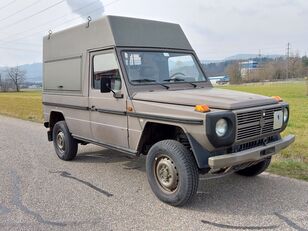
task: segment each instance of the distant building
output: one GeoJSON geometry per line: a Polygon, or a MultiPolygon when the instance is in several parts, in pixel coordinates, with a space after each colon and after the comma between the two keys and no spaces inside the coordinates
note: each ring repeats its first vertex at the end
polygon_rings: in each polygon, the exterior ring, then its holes
{"type": "Polygon", "coordinates": [[[216,76],[214,77],[208,77],[208,78],[213,85],[221,84],[225,84],[229,83],[230,80],[228,76],[216,76]]]}
{"type": "Polygon", "coordinates": [[[41,87],[41,85],[31,85],[27,87],[30,89],[40,89],[41,87]]]}
{"type": "Polygon", "coordinates": [[[258,62],[253,60],[248,60],[250,61],[240,62],[241,77],[244,79],[248,77],[249,75],[250,74],[255,71],[259,69],[260,69],[259,66],[258,62]]]}

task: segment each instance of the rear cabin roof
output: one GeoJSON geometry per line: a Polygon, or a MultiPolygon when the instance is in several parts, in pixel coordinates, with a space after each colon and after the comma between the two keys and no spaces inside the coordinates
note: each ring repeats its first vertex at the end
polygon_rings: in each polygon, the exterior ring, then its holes
{"type": "Polygon", "coordinates": [[[49,36],[44,37],[43,46],[43,58],[44,62],[69,57],[82,56],[87,50],[103,48],[116,46],[123,47],[134,47],[157,48],[169,48],[174,49],[193,50],[183,31],[180,26],[177,24],[148,20],[115,16],[105,16],[100,19],[89,23],[89,28],[87,23],[83,24],[52,34],[49,36]]]}

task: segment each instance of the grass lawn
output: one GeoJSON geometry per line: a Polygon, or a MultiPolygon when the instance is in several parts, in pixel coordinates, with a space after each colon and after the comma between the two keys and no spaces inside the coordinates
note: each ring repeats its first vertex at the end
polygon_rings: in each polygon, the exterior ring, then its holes
{"type": "MultiPolygon", "coordinates": [[[[243,91],[271,96],[277,95],[281,96],[284,100],[290,104],[291,115],[288,128],[283,133],[283,135],[292,134],[296,134],[296,140],[294,144],[277,155],[276,154],[268,171],[277,174],[291,177],[308,181],[308,96],[306,96],[306,89],[305,82],[298,83],[274,83],[246,85],[236,85],[224,86],[221,88],[243,91]]],[[[0,93],[0,114],[6,115],[37,122],[42,122],[43,118],[42,114],[41,93],[40,91],[26,91],[18,93],[0,93]]]]}
{"type": "Polygon", "coordinates": [[[42,96],[41,91],[23,91],[18,93],[14,92],[0,92],[0,114],[19,118],[32,121],[39,122],[43,122],[42,101],[42,96]]]}
{"type": "Polygon", "coordinates": [[[305,82],[298,82],[296,83],[269,83],[262,85],[263,84],[240,85],[230,85],[222,87],[223,88],[248,92],[270,96],[281,96],[284,100],[290,104],[290,120],[287,128],[282,135],[292,134],[296,134],[296,141],[288,148],[282,151],[280,154],[276,155],[268,171],[277,174],[305,180],[308,181],[308,96],[306,96],[307,90],[305,82]]]}

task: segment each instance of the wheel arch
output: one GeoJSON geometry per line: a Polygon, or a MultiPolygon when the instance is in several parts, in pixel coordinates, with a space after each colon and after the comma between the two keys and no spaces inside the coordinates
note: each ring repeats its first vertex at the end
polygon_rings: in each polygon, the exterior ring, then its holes
{"type": "Polygon", "coordinates": [[[187,132],[182,126],[177,125],[173,125],[156,122],[149,121],[145,125],[137,147],[137,151],[140,155],[141,153],[146,155],[149,150],[151,146],[160,141],[167,139],[172,139],[177,141],[183,144],[186,148],[190,150],[196,162],[199,169],[204,169],[208,167],[208,159],[209,155],[207,150],[206,150],[194,139],[192,135],[187,132]]]}
{"type": "Polygon", "coordinates": [[[50,112],[49,123],[49,127],[52,128],[57,122],[61,121],[65,121],[64,113],[61,111],[54,110],[50,112]]]}
{"type": "MultiPolygon", "coordinates": [[[[48,135],[48,139],[49,141],[53,141],[52,131],[55,124],[60,121],[65,121],[65,119],[64,115],[62,111],[53,110],[52,112],[51,110],[49,117],[49,121],[47,125],[48,129],[49,127],[48,135]]],[[[44,124],[46,128],[46,123],[44,123],[44,124]]]]}

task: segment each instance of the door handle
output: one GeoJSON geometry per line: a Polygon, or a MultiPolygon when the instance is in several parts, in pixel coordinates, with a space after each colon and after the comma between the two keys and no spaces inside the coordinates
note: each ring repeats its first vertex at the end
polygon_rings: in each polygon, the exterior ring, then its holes
{"type": "Polygon", "coordinates": [[[96,111],[96,107],[95,106],[91,106],[90,110],[92,111],[96,111]]]}

